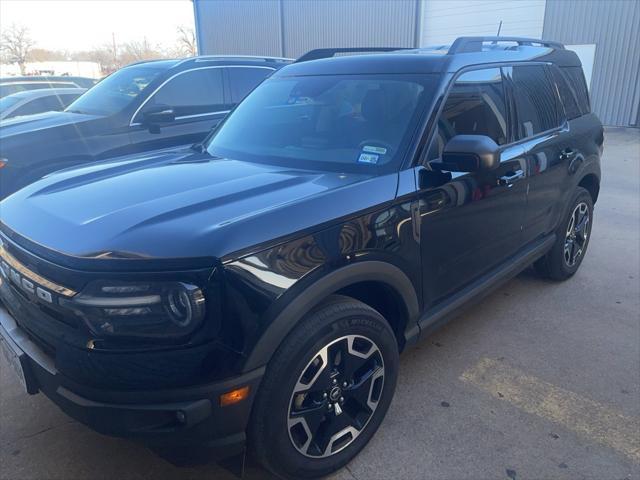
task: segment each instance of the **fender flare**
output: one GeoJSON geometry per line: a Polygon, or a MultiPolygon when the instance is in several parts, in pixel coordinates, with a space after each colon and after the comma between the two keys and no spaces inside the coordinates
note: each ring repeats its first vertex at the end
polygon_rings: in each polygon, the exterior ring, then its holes
{"type": "Polygon", "coordinates": [[[401,269],[389,263],[378,261],[363,261],[342,267],[327,274],[316,281],[302,291],[279,313],[262,334],[252,349],[244,365],[243,373],[266,365],[286,337],[293,329],[305,314],[326,297],[347,286],[364,281],[374,281],[384,283],[395,290],[403,301],[407,310],[409,320],[407,330],[412,329],[419,315],[419,303],[416,291],[410,279],[401,269]]]}

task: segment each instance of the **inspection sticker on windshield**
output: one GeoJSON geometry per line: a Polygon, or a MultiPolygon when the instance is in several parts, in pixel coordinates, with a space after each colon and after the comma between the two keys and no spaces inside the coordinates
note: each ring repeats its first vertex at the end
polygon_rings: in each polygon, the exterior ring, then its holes
{"type": "Polygon", "coordinates": [[[372,153],[379,155],[383,155],[386,154],[387,150],[386,148],[373,146],[368,146],[368,145],[363,147],[363,152],[372,153]]]}
{"type": "Polygon", "coordinates": [[[373,164],[377,164],[379,159],[379,155],[367,153],[361,153],[358,159],[358,162],[361,163],[373,164]]]}

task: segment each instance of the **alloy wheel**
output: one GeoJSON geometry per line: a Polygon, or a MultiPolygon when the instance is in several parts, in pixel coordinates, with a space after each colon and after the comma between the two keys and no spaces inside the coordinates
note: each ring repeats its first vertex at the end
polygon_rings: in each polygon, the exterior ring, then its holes
{"type": "Polygon", "coordinates": [[[347,335],[333,341],[316,353],[301,373],[291,395],[287,423],[290,440],[298,451],[305,456],[315,458],[324,458],[334,455],[349,446],[362,433],[372,417],[382,396],[385,372],[382,354],[375,342],[362,335],[347,335]]]}
{"type": "Polygon", "coordinates": [[[590,227],[590,214],[588,205],[584,202],[580,202],[574,209],[570,217],[566,233],[564,248],[564,260],[567,266],[571,267],[575,266],[583,254],[587,243],[590,227]]]}

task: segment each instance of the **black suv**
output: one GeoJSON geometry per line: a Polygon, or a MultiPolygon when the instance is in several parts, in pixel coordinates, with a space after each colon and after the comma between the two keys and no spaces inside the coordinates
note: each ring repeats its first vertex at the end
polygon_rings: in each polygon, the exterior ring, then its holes
{"type": "Polygon", "coordinates": [[[44,392],[67,413],[103,433],[140,439],[153,445],[208,443],[228,450],[245,442],[264,465],[284,478],[320,477],[344,465],[367,443],[382,422],[395,390],[399,353],[446,321],[460,307],[532,264],[546,276],[562,281],[575,273],[586,253],[599,188],[603,127],[591,110],[578,56],[558,44],[518,38],[460,38],[447,50],[407,50],[379,54],[342,56],[294,63],[280,70],[254,90],[204,143],[202,151],[178,149],[114,160],[49,175],[2,202],[2,344],[29,393],[44,392]]]}
{"type": "Polygon", "coordinates": [[[142,62],[122,68],[100,82],[61,112],[48,112],[0,122],[0,199],[53,171],[117,156],[200,142],[244,96],[274,71],[291,62],[291,60],[269,57],[202,56],[178,60],[163,60],[142,62]]]}

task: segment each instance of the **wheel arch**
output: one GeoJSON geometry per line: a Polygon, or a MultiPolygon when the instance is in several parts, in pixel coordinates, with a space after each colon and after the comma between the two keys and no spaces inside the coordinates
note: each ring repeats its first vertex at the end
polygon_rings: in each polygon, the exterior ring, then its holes
{"type": "Polygon", "coordinates": [[[578,183],[578,186],[585,188],[590,194],[593,202],[595,204],[599,196],[600,184],[599,178],[593,173],[588,173],[584,175],[578,183]]]}
{"type": "Polygon", "coordinates": [[[249,371],[266,365],[282,342],[304,316],[316,306],[332,294],[346,295],[359,300],[377,310],[387,319],[395,333],[400,350],[409,340],[418,335],[417,319],[419,315],[419,303],[417,294],[413,284],[407,275],[398,267],[389,263],[378,261],[364,261],[345,266],[326,274],[309,285],[291,299],[282,299],[286,304],[270,323],[252,349],[246,360],[243,371],[249,371]],[[390,320],[387,315],[395,315],[390,320]]]}

